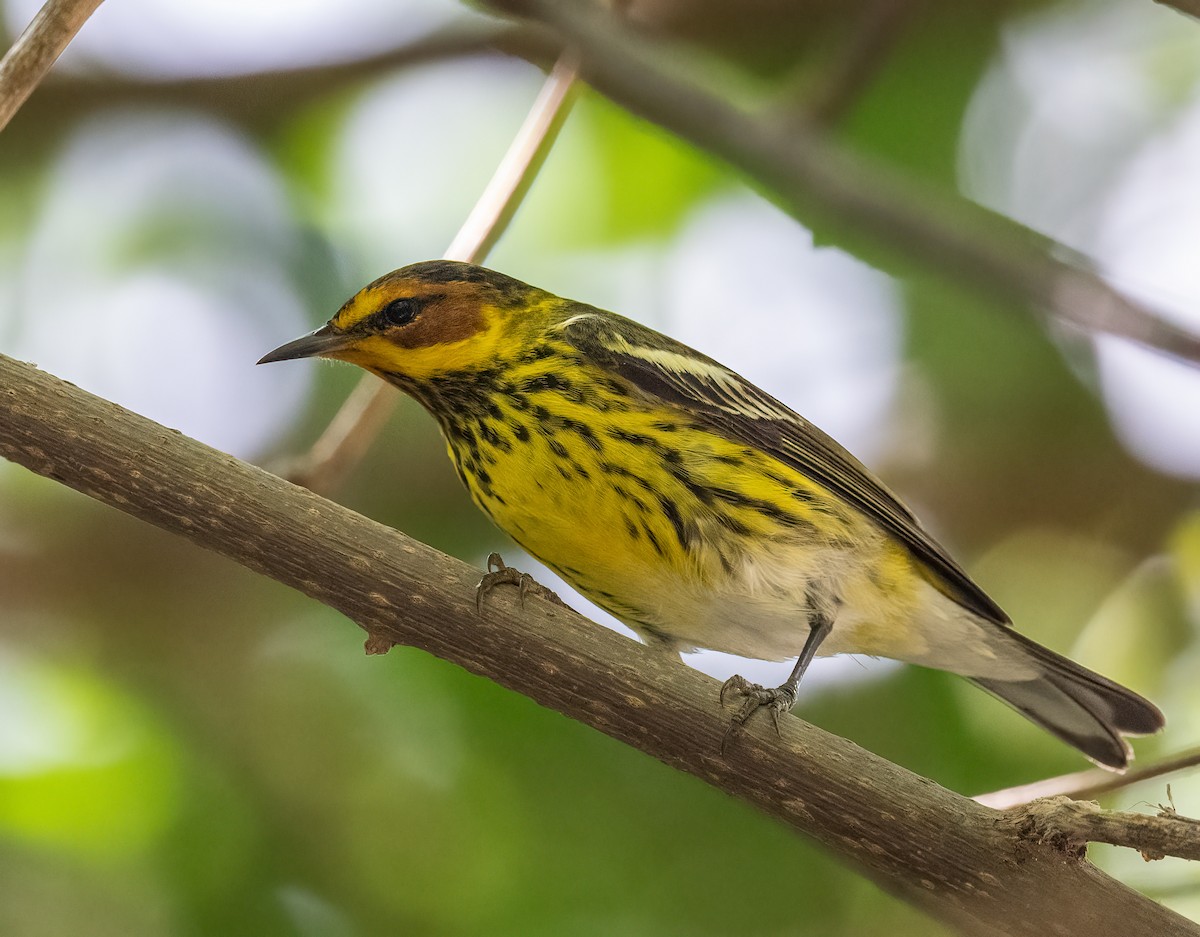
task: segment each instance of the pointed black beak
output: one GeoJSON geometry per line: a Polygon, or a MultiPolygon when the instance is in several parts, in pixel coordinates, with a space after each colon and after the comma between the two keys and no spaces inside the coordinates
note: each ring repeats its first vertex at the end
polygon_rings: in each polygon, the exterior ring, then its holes
{"type": "Polygon", "coordinates": [[[286,343],[264,355],[256,364],[260,364],[295,359],[328,355],[349,346],[354,340],[349,336],[335,332],[329,324],[307,335],[286,343]]]}

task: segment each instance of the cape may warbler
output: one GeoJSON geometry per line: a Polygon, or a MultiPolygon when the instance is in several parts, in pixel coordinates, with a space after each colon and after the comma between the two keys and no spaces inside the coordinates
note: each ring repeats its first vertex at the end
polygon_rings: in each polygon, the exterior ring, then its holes
{"type": "Polygon", "coordinates": [[[1151,733],[1163,725],[1163,715],[1147,700],[1014,632],[1007,617],[889,490],[837,443],[792,410],[709,357],[621,316],[547,293],[502,274],[460,262],[434,261],[408,266],[376,280],[348,301],[327,325],[266,355],[261,362],[316,356],[341,359],[369,370],[417,399],[439,422],[458,472],[477,505],[502,529],[584,594],[648,639],[677,651],[703,647],[766,660],[800,659],[782,687],[767,690],[735,677],[724,688],[745,697],[740,722],[762,705],[777,714],[793,705],[799,680],[813,656],[852,652],[893,658],[964,675],[1104,766],[1124,768],[1131,754],[1123,735],[1151,733]]]}

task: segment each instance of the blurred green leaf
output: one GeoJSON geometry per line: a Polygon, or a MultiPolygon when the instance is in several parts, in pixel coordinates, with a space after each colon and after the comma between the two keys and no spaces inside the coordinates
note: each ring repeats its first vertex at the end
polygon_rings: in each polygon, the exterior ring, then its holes
{"type": "Polygon", "coordinates": [[[645,239],[661,239],[674,232],[683,218],[703,197],[728,184],[728,178],[711,160],[651,124],[637,119],[593,92],[582,96],[571,119],[575,125],[563,131],[583,138],[575,145],[585,146],[593,162],[587,174],[580,174],[578,165],[562,167],[560,176],[552,166],[530,196],[531,206],[543,199],[560,205],[555,220],[556,247],[584,248],[645,239]]]}
{"type": "Polygon", "coordinates": [[[0,832],[104,863],[136,856],[156,846],[177,813],[179,794],[178,761],[171,738],[153,712],[94,672],[78,667],[66,668],[18,657],[4,661],[6,721],[0,746],[0,832]]]}

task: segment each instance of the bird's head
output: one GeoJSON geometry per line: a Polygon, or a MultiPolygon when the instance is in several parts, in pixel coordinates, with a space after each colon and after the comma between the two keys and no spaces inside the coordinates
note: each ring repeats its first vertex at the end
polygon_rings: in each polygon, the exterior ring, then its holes
{"type": "Polygon", "coordinates": [[[403,267],[376,280],[350,298],[324,327],[269,352],[258,364],[307,357],[337,358],[382,375],[420,381],[448,373],[482,367],[504,353],[504,343],[513,340],[513,317],[521,317],[522,323],[535,328],[541,311],[548,309],[555,297],[510,277],[475,265],[448,261],[430,261],[403,267]]]}

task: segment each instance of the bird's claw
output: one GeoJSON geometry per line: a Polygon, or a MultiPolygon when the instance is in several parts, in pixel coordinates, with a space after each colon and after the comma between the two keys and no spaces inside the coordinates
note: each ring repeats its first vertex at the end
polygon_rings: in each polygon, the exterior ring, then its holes
{"type": "Polygon", "coordinates": [[[565,607],[567,606],[556,593],[540,584],[529,574],[506,565],[498,553],[492,552],[487,559],[487,572],[481,579],[477,587],[476,596],[477,613],[482,614],[483,602],[487,594],[500,584],[518,585],[520,605],[524,607],[527,594],[532,594],[565,607]]]}
{"type": "Polygon", "coordinates": [[[774,688],[768,688],[752,683],[739,675],[733,675],[722,685],[719,696],[721,705],[725,706],[727,696],[743,698],[740,709],[732,716],[729,726],[722,740],[721,751],[724,755],[728,744],[740,731],[753,714],[763,707],[770,712],[776,733],[781,737],[781,732],[779,720],[781,714],[788,711],[794,706],[797,696],[796,688],[787,684],[774,688]]]}

